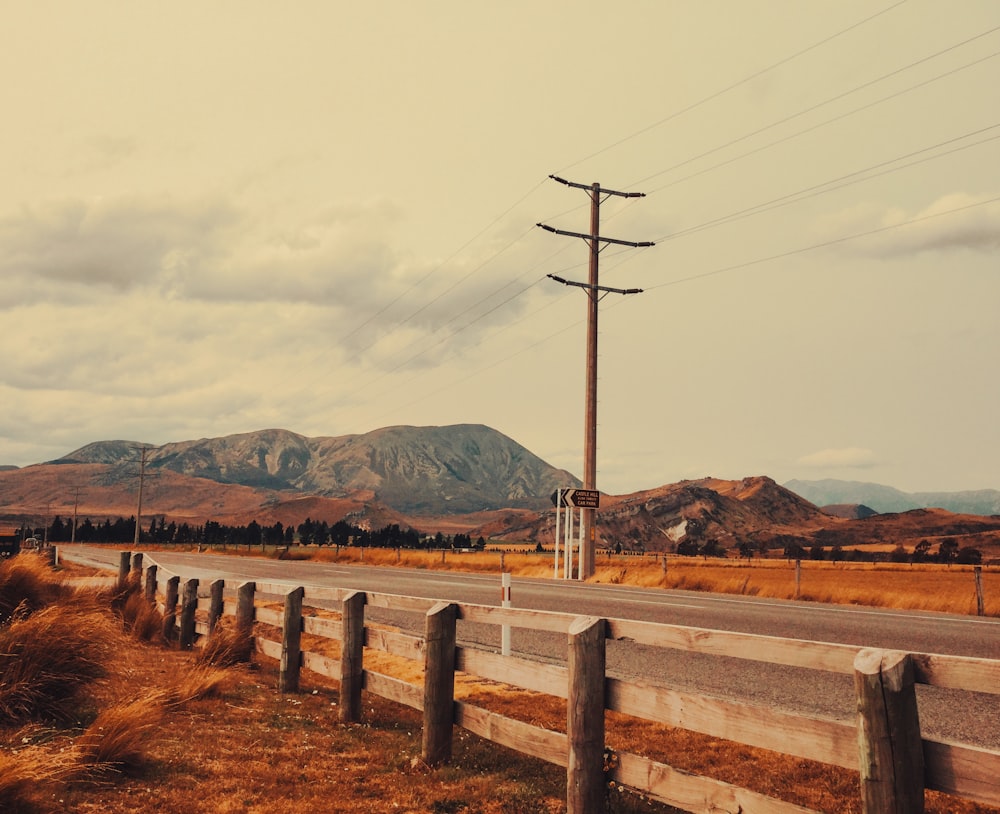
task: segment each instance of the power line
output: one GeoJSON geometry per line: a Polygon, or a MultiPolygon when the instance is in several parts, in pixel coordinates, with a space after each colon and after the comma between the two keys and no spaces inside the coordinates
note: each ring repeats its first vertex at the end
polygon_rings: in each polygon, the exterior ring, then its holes
{"type": "MultiPolygon", "coordinates": [[[[997,26],[883,75],[828,98],[738,137],[634,182],[641,184],[770,130],[856,93],[986,36],[1000,30],[997,26]]],[[[846,112],[706,169],[680,180],[686,180],[787,141],[893,99],[996,57],[1000,52],[993,53],[937,75],[846,112]]],[[[680,181],[650,190],[651,195],[680,181]]]]}
{"type": "Polygon", "coordinates": [[[694,281],[738,270],[789,257],[902,228],[908,226],[998,202],[1000,196],[942,211],[917,217],[897,223],[797,248],[783,252],[735,264],[705,272],[649,286],[645,290],[650,291],[694,281]]]}
{"type": "Polygon", "coordinates": [[[856,29],[905,4],[907,0],[901,0],[788,56],[713,93],[601,149],[576,161],[560,170],[559,174],[625,143],[702,106],[814,50],[856,29]]]}

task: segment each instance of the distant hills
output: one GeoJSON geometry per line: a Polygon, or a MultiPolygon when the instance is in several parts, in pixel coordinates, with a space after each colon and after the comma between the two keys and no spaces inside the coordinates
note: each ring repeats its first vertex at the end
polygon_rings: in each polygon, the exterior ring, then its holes
{"type": "MultiPolygon", "coordinates": [[[[348,497],[363,490],[372,493],[376,501],[400,513],[426,515],[457,514],[505,508],[539,509],[548,504],[548,497],[556,488],[581,485],[579,480],[565,470],[556,469],[508,437],[482,424],[438,427],[394,426],[359,435],[309,438],[286,430],[272,429],[217,438],[169,443],[150,451],[147,467],[151,473],[164,470],[226,484],[336,498],[348,497]]],[[[124,441],[100,441],[85,446],[51,463],[58,464],[100,464],[135,467],[139,443],[124,441]]]]}
{"type": "MultiPolygon", "coordinates": [[[[359,435],[311,438],[279,429],[171,443],[148,450],[143,506],[144,525],[152,518],[199,525],[209,520],[236,526],[250,524],[296,526],[308,518],[333,524],[341,519],[370,530],[393,524],[427,533],[458,533],[552,546],[555,522],[549,496],[555,489],[582,485],[570,472],[553,467],[507,436],[483,425],[465,424],[440,427],[390,427],[359,435]]],[[[627,495],[601,495],[596,526],[599,546],[625,550],[725,552],[738,548],[779,551],[793,547],[876,546],[883,551],[948,540],[995,558],[1000,554],[1000,492],[908,494],[880,485],[834,481],[792,481],[782,487],[768,477],[756,476],[734,481],[706,478],[669,484],[627,495]]],[[[139,478],[139,443],[120,440],[91,443],[52,462],[19,468],[0,468],[0,521],[44,523],[76,515],[100,520],[135,517],[139,478]]]]}
{"type": "Polygon", "coordinates": [[[822,480],[792,480],[785,483],[784,487],[819,506],[854,504],[861,504],[880,513],[894,513],[926,508],[940,508],[954,513],[990,516],[1000,514],[1000,491],[987,489],[971,491],[906,493],[892,487],[871,483],[826,479],[822,480]]]}

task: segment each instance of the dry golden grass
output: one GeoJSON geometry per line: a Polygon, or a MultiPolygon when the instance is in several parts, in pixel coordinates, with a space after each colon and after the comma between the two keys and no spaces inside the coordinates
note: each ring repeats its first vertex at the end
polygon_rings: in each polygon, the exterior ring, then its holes
{"type": "Polygon", "coordinates": [[[94,680],[104,676],[111,656],[110,642],[112,623],[109,617],[86,607],[82,608],[54,605],[22,618],[15,618],[0,628],[0,718],[0,723],[26,721],[44,718],[67,720],[75,715],[78,701],[94,680]]]}
{"type": "Polygon", "coordinates": [[[149,744],[158,733],[164,718],[164,697],[163,692],[146,690],[146,695],[104,709],[73,743],[81,761],[101,772],[114,771],[136,771],[144,764],[149,744]]]}
{"type": "Polygon", "coordinates": [[[251,637],[236,630],[235,625],[231,619],[223,618],[218,621],[212,634],[199,652],[198,657],[204,663],[221,667],[227,667],[240,663],[250,661],[253,650],[253,641],[251,637]]]}
{"type": "MultiPolygon", "coordinates": [[[[796,598],[794,562],[772,559],[737,560],[669,557],[665,574],[661,558],[598,555],[592,582],[655,588],[676,589],[832,603],[942,612],[974,615],[977,610],[975,586],[972,566],[921,564],[802,562],[800,593],[796,598]]],[[[500,574],[501,569],[521,577],[550,578],[554,575],[552,554],[521,553],[488,551],[479,553],[441,552],[345,547],[338,551],[332,548],[306,549],[316,560],[374,565],[500,574]]],[[[1000,568],[984,567],[982,573],[986,615],[1000,617],[1000,568]]]]}
{"type": "Polygon", "coordinates": [[[65,592],[61,580],[56,577],[50,567],[39,554],[26,553],[4,560],[0,560],[0,624],[8,619],[17,611],[27,613],[44,607],[54,601],[65,592]]]}

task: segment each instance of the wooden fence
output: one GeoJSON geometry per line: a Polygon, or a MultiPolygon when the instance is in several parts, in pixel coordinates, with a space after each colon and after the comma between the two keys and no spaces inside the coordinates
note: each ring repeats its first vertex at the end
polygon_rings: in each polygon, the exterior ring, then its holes
{"type": "Polygon", "coordinates": [[[864,649],[850,646],[644,622],[515,609],[335,588],[245,581],[233,590],[219,579],[204,587],[196,578],[182,581],[139,553],[122,552],[119,580],[133,570],[143,572],[146,597],[162,604],[165,631],[190,648],[199,634],[208,635],[223,614],[235,616],[236,627],[255,635],[256,650],[279,661],[279,690],[295,692],[302,668],[340,681],[340,720],[353,723],[361,719],[361,689],[423,711],[422,759],[432,766],[449,760],[455,725],[507,747],[566,768],[568,814],[589,814],[603,810],[606,784],[611,780],[687,812],[803,814],[807,809],[711,778],[694,775],[635,754],[618,753],[610,766],[605,759],[605,711],[611,711],[779,753],[857,771],[862,812],[923,812],[925,788],[1000,807],[1000,751],[921,737],[914,684],[1000,695],[1000,660],[864,649]],[[859,716],[854,724],[737,701],[692,694],[606,674],[605,649],[607,640],[627,640],[637,644],[853,675],[859,716]],[[454,699],[455,671],[568,700],[566,734],[530,725],[454,699]],[[554,632],[567,635],[566,667],[458,645],[457,620],[554,632]],[[364,668],[365,647],[424,663],[423,687],[364,668]],[[417,636],[366,625],[366,606],[424,615],[424,635],[417,636]],[[338,661],[300,647],[302,633],[339,640],[342,656],[338,661]],[[339,610],[340,619],[303,614],[310,607],[339,610]],[[268,638],[255,622],[281,631],[280,640],[268,638]]]}

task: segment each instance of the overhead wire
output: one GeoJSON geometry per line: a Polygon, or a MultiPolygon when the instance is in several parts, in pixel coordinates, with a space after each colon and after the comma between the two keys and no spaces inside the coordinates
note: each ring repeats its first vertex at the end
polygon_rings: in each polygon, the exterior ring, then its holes
{"type": "MultiPolygon", "coordinates": [[[[756,129],[653,174],[635,181],[632,186],[638,185],[732,146],[854,94],[989,35],[1000,30],[1000,25],[967,39],[835,95],[821,102],[809,106],[795,113],[756,129]]],[[[888,101],[994,58],[1000,54],[996,52],[947,71],[828,119],[785,137],[726,161],[681,180],[685,180],[769,148],[888,101]]],[[[652,194],[673,185],[673,182],[646,193],[652,194]]]]}
{"type": "Polygon", "coordinates": [[[609,145],[568,165],[558,172],[560,174],[665,124],[704,105],[797,59],[904,5],[908,0],[900,0],[894,3],[782,59],[698,100],[691,104],[674,112],[663,118],[628,135],[609,145]]]}

